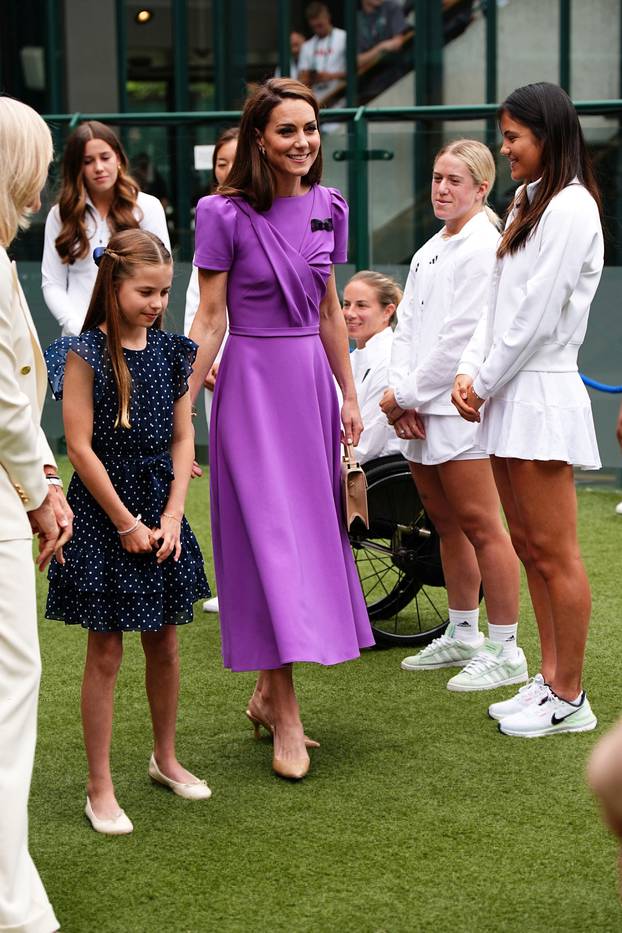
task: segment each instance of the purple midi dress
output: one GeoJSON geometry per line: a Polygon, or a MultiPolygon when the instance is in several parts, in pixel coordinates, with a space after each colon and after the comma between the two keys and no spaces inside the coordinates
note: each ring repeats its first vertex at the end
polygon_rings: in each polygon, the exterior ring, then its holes
{"type": "Polygon", "coordinates": [[[227,299],[230,333],[219,369],[213,403],[210,436],[210,473],[212,536],[220,612],[224,665],[236,671],[271,669],[292,662],[315,662],[330,665],[358,657],[360,649],[374,644],[366,608],[342,516],[340,481],[340,415],[332,375],[319,333],[319,310],[333,262],[347,261],[347,206],[338,191],[315,185],[302,196],[276,199],[268,212],[258,213],[245,200],[214,195],[202,199],[197,206],[195,263],[200,269],[228,271],[227,299]]]}

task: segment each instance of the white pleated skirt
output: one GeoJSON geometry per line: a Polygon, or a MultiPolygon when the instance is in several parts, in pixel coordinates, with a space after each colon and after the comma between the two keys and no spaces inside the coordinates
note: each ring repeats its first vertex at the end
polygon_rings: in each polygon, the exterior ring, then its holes
{"type": "Polygon", "coordinates": [[[425,440],[411,440],[402,442],[402,454],[408,460],[415,463],[432,466],[455,460],[487,459],[488,455],[481,443],[481,425],[468,422],[457,415],[421,415],[425,427],[426,435],[425,440]]]}
{"type": "Polygon", "coordinates": [[[595,470],[601,467],[589,395],[578,373],[519,372],[496,396],[485,402],[479,442],[488,453],[501,457],[531,460],[560,461],[588,470],[595,470]]]}

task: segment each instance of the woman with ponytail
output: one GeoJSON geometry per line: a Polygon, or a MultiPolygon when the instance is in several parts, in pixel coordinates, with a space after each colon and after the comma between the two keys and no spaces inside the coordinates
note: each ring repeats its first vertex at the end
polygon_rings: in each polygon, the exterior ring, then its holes
{"type": "Polygon", "coordinates": [[[450,400],[456,366],[481,317],[489,291],[498,240],[498,219],[486,202],[495,179],[495,165],[490,150],[477,140],[463,139],[448,144],[437,155],[433,170],[431,194],[434,214],[445,226],[414,255],[398,317],[391,362],[390,385],[380,404],[401,439],[419,495],[438,532],[449,605],[448,631],[418,654],[401,662],[404,670],[417,671],[451,667],[463,667],[447,684],[449,690],[462,692],[484,690],[525,681],[528,675],[525,655],[516,645],[519,587],[518,561],[501,521],[499,501],[488,456],[479,441],[478,426],[461,421],[450,400]],[[488,640],[478,632],[480,585],[484,588],[488,618],[488,640]]]}
{"type": "Polygon", "coordinates": [[[170,252],[170,245],[164,209],[156,198],[140,191],[136,182],[128,173],[128,160],[122,145],[112,129],[97,121],[89,121],[80,125],[68,138],[63,155],[61,188],[58,202],[50,211],[46,221],[42,273],[42,289],[47,306],[62,328],[63,335],[78,335],[81,331],[95,281],[97,271],[92,259],[93,248],[106,246],[111,235],[125,229],[143,228],[158,236],[170,252]]]}
{"type": "Polygon", "coordinates": [[[573,466],[598,470],[600,463],[589,397],[578,373],[577,355],[586,333],[590,306],[603,270],[603,244],[599,197],[576,110],[564,90],[548,82],[519,87],[502,103],[498,114],[503,141],[501,153],[509,158],[512,179],[523,182],[516,192],[499,246],[488,312],[461,357],[452,398],[465,422],[478,422],[483,407],[481,444],[489,454],[515,548],[524,565],[541,641],[542,667],[532,684],[509,701],[491,706],[489,712],[505,734],[527,737],[593,730],[597,722],[581,683],[591,604],[590,589],[577,542],[577,514],[573,466]]]}
{"type": "Polygon", "coordinates": [[[110,770],[110,750],[115,682],[122,656],[124,632],[139,631],[146,660],[146,681],[155,742],[148,768],[150,777],[188,799],[206,799],[210,790],[178,763],[175,750],[175,728],[179,679],[176,626],[192,621],[194,601],[209,595],[200,548],[183,514],[194,449],[188,381],[197,348],[188,338],[161,330],[173,273],[170,253],[158,237],[143,230],[129,230],[116,234],[98,255],[99,271],[82,334],[58,339],[45,353],[54,396],[62,399],[68,454],[75,471],[67,494],[76,515],[76,534],[68,546],[65,566],[55,561],[50,568],[46,617],[88,628],[88,642],[82,690],[82,716],[89,772],[85,813],[96,831],[113,835],[132,832],[132,824],[117,803],[110,770]]]}

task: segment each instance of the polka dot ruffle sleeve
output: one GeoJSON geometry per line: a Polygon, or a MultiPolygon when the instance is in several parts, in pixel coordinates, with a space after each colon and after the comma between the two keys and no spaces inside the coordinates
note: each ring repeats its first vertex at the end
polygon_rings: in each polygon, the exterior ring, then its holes
{"type": "Polygon", "coordinates": [[[93,339],[93,332],[89,331],[83,335],[62,337],[53,342],[44,352],[48,373],[48,379],[53,396],[57,400],[62,400],[66,362],[69,352],[74,352],[88,363],[94,371],[95,375],[94,395],[97,400],[101,392],[103,375],[103,362],[101,344],[101,339],[93,339]]]}
{"type": "Polygon", "coordinates": [[[168,334],[172,338],[173,348],[175,381],[174,390],[174,399],[176,400],[182,397],[189,390],[188,381],[192,372],[198,349],[198,345],[188,338],[179,334],[168,334]]]}

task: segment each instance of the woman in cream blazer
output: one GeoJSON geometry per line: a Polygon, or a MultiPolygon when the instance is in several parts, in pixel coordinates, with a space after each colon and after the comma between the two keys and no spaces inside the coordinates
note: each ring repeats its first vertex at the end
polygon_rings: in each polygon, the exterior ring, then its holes
{"type": "Polygon", "coordinates": [[[6,252],[19,227],[25,227],[27,213],[37,209],[52,153],[51,135],[44,122],[32,109],[8,97],[0,97],[0,515],[0,755],[0,929],[32,933],[52,933],[59,925],[28,850],[28,800],[36,740],[37,705],[40,670],[32,542],[33,530],[39,535],[39,566],[42,570],[54,552],[62,561],[62,545],[71,535],[71,515],[57,480],[53,456],[39,424],[47,383],[46,368],[37,336],[15,269],[6,252]]]}

